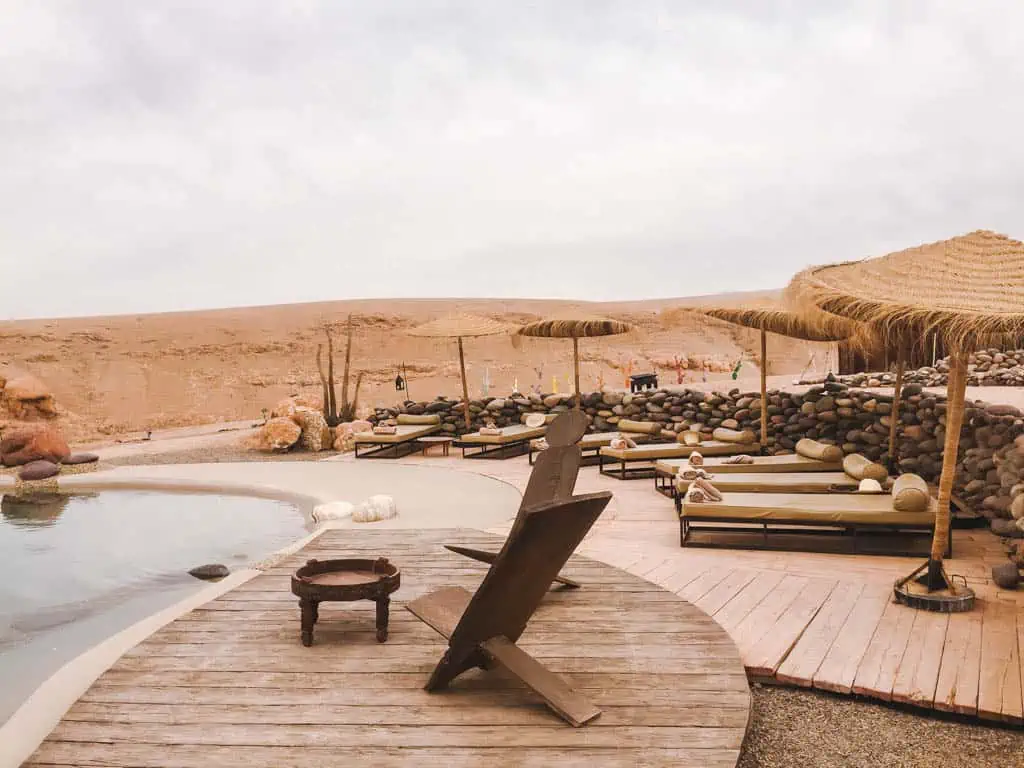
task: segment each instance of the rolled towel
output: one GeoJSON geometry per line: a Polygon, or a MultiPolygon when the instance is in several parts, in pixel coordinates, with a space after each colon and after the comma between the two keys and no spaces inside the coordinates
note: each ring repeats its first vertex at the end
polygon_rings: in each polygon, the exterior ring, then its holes
{"type": "Polygon", "coordinates": [[[710,500],[702,489],[693,484],[691,484],[686,494],[686,501],[694,503],[706,503],[710,500]]]}
{"type": "Polygon", "coordinates": [[[539,439],[532,440],[530,444],[533,449],[538,451],[542,451],[548,449],[548,444],[545,438],[537,438],[539,439]]]}
{"type": "Polygon", "coordinates": [[[693,466],[688,464],[684,464],[676,475],[686,481],[693,481],[699,478],[709,479],[713,476],[702,468],[693,466]]]}
{"type": "Polygon", "coordinates": [[[621,450],[638,447],[637,446],[636,442],[630,438],[622,436],[611,439],[609,447],[616,450],[621,450]]]}
{"type": "Polygon", "coordinates": [[[704,463],[704,459],[701,453],[693,451],[688,458],[688,462],[691,466],[696,467],[701,467],[704,463]]]}
{"type": "Polygon", "coordinates": [[[373,428],[373,433],[377,435],[393,435],[397,434],[397,427],[393,425],[378,425],[373,428]]]}
{"type": "Polygon", "coordinates": [[[723,497],[720,491],[712,485],[710,481],[704,478],[697,478],[693,482],[691,487],[695,486],[701,490],[707,497],[709,501],[722,501],[723,497]]]}
{"type": "Polygon", "coordinates": [[[735,455],[725,458],[722,463],[724,464],[739,465],[745,465],[754,464],[754,460],[753,457],[746,455],[735,455]]]}
{"type": "Polygon", "coordinates": [[[502,435],[502,429],[495,427],[489,427],[486,426],[479,429],[479,435],[498,436],[502,435]]]}

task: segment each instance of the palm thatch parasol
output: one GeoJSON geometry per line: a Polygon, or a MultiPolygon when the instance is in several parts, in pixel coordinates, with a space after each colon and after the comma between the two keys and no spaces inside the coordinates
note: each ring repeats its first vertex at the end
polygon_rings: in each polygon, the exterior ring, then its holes
{"type": "Polygon", "coordinates": [[[632,330],[632,326],[619,320],[582,315],[578,316],[561,316],[533,322],[522,327],[517,331],[517,335],[534,337],[555,338],[571,338],[573,342],[575,385],[575,408],[580,408],[581,401],[578,340],[584,337],[599,337],[627,333],[632,330]]]}
{"type": "Polygon", "coordinates": [[[1024,329],[1024,243],[993,232],[976,231],[969,234],[897,252],[879,258],[807,269],[796,276],[791,284],[790,295],[826,311],[870,325],[887,343],[901,345],[932,333],[942,336],[951,353],[942,471],[934,535],[929,560],[909,576],[896,583],[896,598],[902,602],[935,610],[967,610],[973,605],[974,593],[965,586],[954,586],[942,566],[950,527],[950,502],[964,411],[968,353],[1005,335],[1020,336],[1024,329]],[[926,570],[922,579],[914,578],[926,570]]]}
{"type": "Polygon", "coordinates": [[[666,315],[670,318],[684,312],[696,313],[760,331],[760,369],[761,419],[760,442],[763,450],[767,445],[768,434],[767,421],[767,333],[770,332],[789,337],[814,342],[831,342],[847,340],[857,335],[859,331],[857,324],[823,312],[803,312],[799,313],[788,311],[775,304],[766,303],[761,305],[681,308],[669,311],[666,315]]]}
{"type": "Polygon", "coordinates": [[[466,429],[470,429],[469,397],[464,354],[463,338],[468,338],[506,334],[512,332],[512,326],[489,318],[462,313],[453,313],[433,320],[409,330],[408,335],[429,338],[457,338],[458,344],[459,358],[464,402],[463,406],[466,429]]]}

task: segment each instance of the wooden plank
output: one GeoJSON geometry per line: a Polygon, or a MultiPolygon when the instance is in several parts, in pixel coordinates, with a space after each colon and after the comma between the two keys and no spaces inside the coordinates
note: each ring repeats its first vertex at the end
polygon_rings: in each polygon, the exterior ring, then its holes
{"type": "Polygon", "coordinates": [[[905,652],[899,666],[892,690],[892,701],[930,707],[934,701],[949,615],[917,610],[905,652]]]}
{"type": "Polygon", "coordinates": [[[678,596],[692,603],[700,598],[727,578],[733,569],[718,567],[704,571],[676,592],[678,596]]]}
{"type": "Polygon", "coordinates": [[[307,746],[300,749],[282,746],[162,745],[158,749],[149,744],[118,744],[115,751],[109,744],[63,742],[46,742],[26,766],[73,766],[77,768],[121,768],[127,764],[137,768],[165,768],[170,765],[180,768],[252,768],[256,766],[272,766],[276,768],[321,768],[332,765],[371,766],[378,768],[449,768],[455,766],[514,765],[518,768],[549,768],[553,763],[563,768],[592,768],[596,765],[618,764],[654,768],[676,768],[680,766],[698,766],[710,768],[734,768],[740,750],[711,748],[663,749],[642,748],[628,749],[588,748],[516,748],[511,762],[505,762],[506,753],[499,748],[451,748],[443,746],[416,749],[352,746],[336,747],[307,746]]]}
{"type": "Polygon", "coordinates": [[[839,633],[813,677],[813,687],[840,693],[850,693],[860,663],[884,611],[891,598],[889,589],[879,590],[865,588],[839,633]]]}
{"type": "Polygon", "coordinates": [[[916,611],[891,601],[886,607],[858,667],[852,688],[853,693],[890,701],[897,674],[910,637],[916,611]]]}
{"type": "Polygon", "coordinates": [[[1020,660],[1018,645],[1016,606],[1011,602],[990,598],[981,601],[983,614],[981,668],[979,675],[978,716],[987,719],[1020,722],[1022,718],[1022,706],[1020,660]]]}
{"type": "Polygon", "coordinates": [[[809,580],[803,577],[786,575],[773,590],[735,626],[730,631],[730,635],[736,643],[746,663],[746,654],[772,627],[802,591],[807,587],[809,580]]]}
{"type": "Polygon", "coordinates": [[[934,699],[935,709],[963,714],[976,715],[977,711],[982,644],[982,610],[975,610],[950,615],[934,699]]]}
{"type": "Polygon", "coordinates": [[[803,587],[788,606],[778,616],[774,622],[770,621],[772,613],[779,607],[779,602],[771,603],[767,600],[746,618],[735,632],[741,636],[738,643],[748,674],[757,677],[773,677],[779,667],[827,599],[838,582],[812,578],[803,587]],[[763,632],[753,621],[762,619],[763,632]],[[755,617],[766,604],[764,615],[755,617]],[[749,621],[749,630],[744,630],[749,621]]]}
{"type": "Polygon", "coordinates": [[[776,678],[781,682],[808,687],[812,684],[814,674],[817,670],[853,608],[863,589],[863,585],[859,583],[842,582],[836,586],[783,663],[779,667],[776,678]]]}
{"type": "Polygon", "coordinates": [[[714,620],[728,632],[736,628],[751,611],[757,606],[774,590],[784,577],[782,572],[760,572],[758,576],[744,588],[731,600],[714,614],[714,620]]]}
{"type": "Polygon", "coordinates": [[[725,579],[694,602],[696,606],[710,615],[714,614],[732,599],[758,575],[758,571],[747,569],[735,569],[725,579]]]}

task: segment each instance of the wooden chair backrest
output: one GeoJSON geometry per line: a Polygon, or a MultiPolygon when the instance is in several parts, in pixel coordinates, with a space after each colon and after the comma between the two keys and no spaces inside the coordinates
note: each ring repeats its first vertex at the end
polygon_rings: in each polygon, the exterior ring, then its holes
{"type": "Polygon", "coordinates": [[[530,507],[524,510],[475,594],[472,598],[450,638],[450,646],[454,649],[471,647],[497,636],[504,636],[513,642],[517,641],[555,578],[611,500],[612,493],[606,491],[562,499],[530,507]]]}
{"type": "Polygon", "coordinates": [[[550,447],[568,446],[578,443],[587,430],[588,422],[587,416],[581,410],[570,410],[560,414],[549,424],[545,432],[545,440],[550,447]]]}

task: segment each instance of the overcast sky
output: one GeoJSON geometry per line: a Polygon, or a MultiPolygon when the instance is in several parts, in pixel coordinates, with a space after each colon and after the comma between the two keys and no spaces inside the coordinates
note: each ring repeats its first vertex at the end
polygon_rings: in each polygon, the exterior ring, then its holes
{"type": "Polygon", "coordinates": [[[100,314],[386,296],[512,296],[626,299],[780,287],[803,265],[870,256],[984,227],[1024,238],[1024,4],[1010,0],[741,2],[560,0],[542,2],[407,0],[194,0],[3,0],[0,34],[0,317],[100,314]]]}

